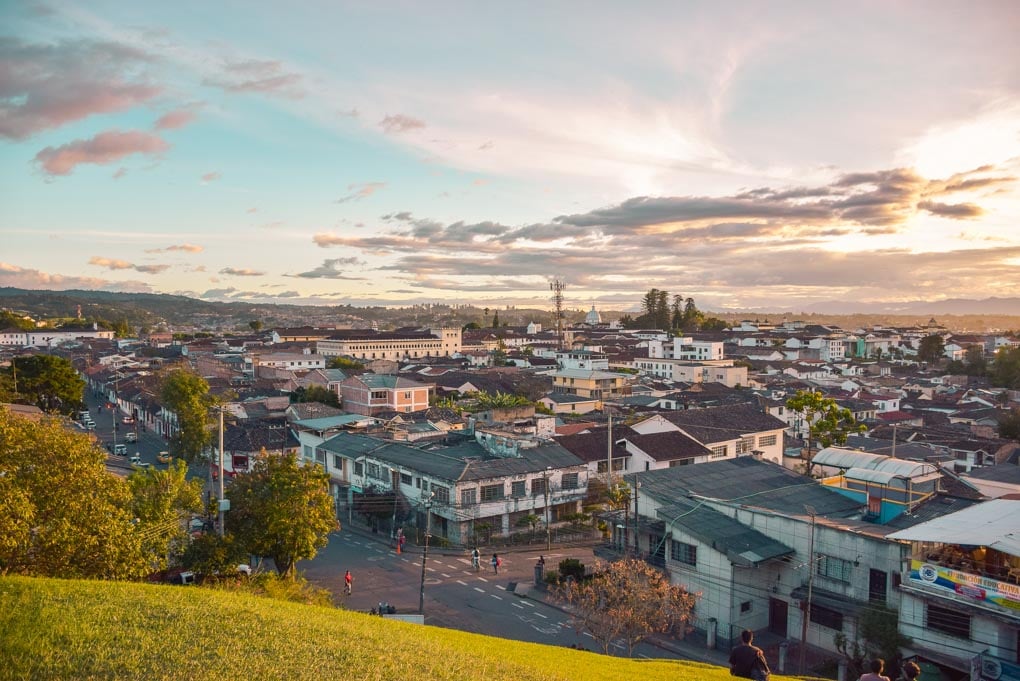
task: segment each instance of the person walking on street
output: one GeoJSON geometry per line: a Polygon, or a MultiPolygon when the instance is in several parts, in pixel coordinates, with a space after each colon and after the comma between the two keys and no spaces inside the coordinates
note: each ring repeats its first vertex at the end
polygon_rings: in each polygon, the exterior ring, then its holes
{"type": "Polygon", "coordinates": [[[889,677],[882,675],[884,668],[884,660],[881,658],[875,658],[870,663],[871,672],[862,674],[859,678],[859,681],[890,681],[889,677]]]}
{"type": "Polygon", "coordinates": [[[475,571],[478,572],[480,568],[480,555],[479,551],[477,547],[475,547],[472,552],[472,565],[475,571]]]}
{"type": "Polygon", "coordinates": [[[901,674],[898,681],[915,681],[920,674],[920,666],[913,662],[906,662],[901,667],[901,674]]]}
{"type": "Polygon", "coordinates": [[[491,559],[491,564],[494,570],[494,574],[498,574],[498,570],[502,563],[502,561],[498,554],[494,553],[491,559]]]}
{"type": "Polygon", "coordinates": [[[752,644],[753,640],[753,630],[747,629],[741,632],[742,643],[732,649],[729,658],[731,675],[746,678],[755,679],[759,681],[767,681],[771,673],[763,651],[752,644]]]}
{"type": "Polygon", "coordinates": [[[352,591],[352,583],[353,579],[350,570],[347,570],[344,577],[345,585],[345,592],[347,596],[351,595],[352,591]]]}

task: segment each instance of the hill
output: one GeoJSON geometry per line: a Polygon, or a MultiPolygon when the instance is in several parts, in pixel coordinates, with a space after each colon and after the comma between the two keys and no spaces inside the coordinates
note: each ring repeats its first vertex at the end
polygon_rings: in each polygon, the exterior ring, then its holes
{"type": "Polygon", "coordinates": [[[557,647],[511,641],[451,630],[392,621],[365,614],[266,599],[248,594],[191,587],[175,587],[132,583],[3,577],[0,581],[0,671],[3,678],[114,678],[236,680],[241,679],[370,679],[407,681],[411,679],[482,681],[509,679],[520,681],[620,680],[719,681],[731,678],[727,669],[690,662],[621,659],[557,647]]]}

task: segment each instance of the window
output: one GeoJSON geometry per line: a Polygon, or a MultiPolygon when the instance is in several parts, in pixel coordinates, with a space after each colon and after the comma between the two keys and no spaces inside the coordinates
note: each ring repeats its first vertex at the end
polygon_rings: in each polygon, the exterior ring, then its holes
{"type": "Polygon", "coordinates": [[[511,496],[514,498],[518,498],[526,496],[526,481],[514,481],[512,483],[511,496]]]}
{"type": "Polygon", "coordinates": [[[928,628],[942,632],[958,638],[969,640],[971,635],[970,630],[971,620],[970,616],[956,609],[944,607],[929,602],[926,606],[925,624],[928,628]]]}
{"type": "Polygon", "coordinates": [[[341,472],[344,470],[343,457],[337,454],[334,454],[333,461],[333,465],[334,469],[341,472]]]}
{"type": "Polygon", "coordinates": [[[354,467],[354,474],[357,476],[364,476],[364,462],[355,462],[354,467]]]}
{"type": "Polygon", "coordinates": [[[367,475],[370,477],[381,480],[385,479],[381,472],[381,468],[378,464],[370,463],[367,467],[367,475]]]}
{"type": "Polygon", "coordinates": [[[371,394],[372,399],[386,399],[387,395],[387,391],[373,391],[371,394]]]}
{"type": "Polygon", "coordinates": [[[753,448],[754,438],[741,438],[736,444],[736,454],[739,455],[747,454],[751,452],[753,448]]]}
{"type": "Polygon", "coordinates": [[[315,461],[325,466],[326,462],[326,455],[325,451],[320,449],[315,449],[315,461]]]}
{"type": "Polygon", "coordinates": [[[502,499],[504,495],[504,486],[501,484],[497,485],[482,486],[481,491],[481,498],[483,502],[488,501],[494,501],[502,499]]]}
{"type": "Polygon", "coordinates": [[[849,561],[834,557],[821,554],[816,554],[817,568],[816,570],[818,575],[824,577],[847,583],[851,581],[853,563],[849,561]]]}
{"type": "Polygon", "coordinates": [[[740,612],[743,614],[750,613],[752,610],[752,601],[743,601],[740,606],[740,612]]]}
{"type": "Polygon", "coordinates": [[[536,478],[531,481],[531,491],[532,495],[540,495],[545,493],[546,489],[546,480],[543,478],[536,478]]]}
{"type": "Polygon", "coordinates": [[[569,474],[564,474],[562,477],[562,483],[561,485],[563,489],[578,489],[578,483],[579,473],[571,473],[569,474]]]}
{"type": "Polygon", "coordinates": [[[461,505],[473,505],[477,503],[477,489],[475,488],[461,490],[461,505]]]}
{"type": "Polygon", "coordinates": [[[761,447],[774,446],[777,442],[777,437],[776,433],[771,435],[763,436],[759,437],[758,442],[758,446],[761,447]]]}
{"type": "Polygon", "coordinates": [[[694,545],[671,540],[671,559],[691,566],[696,566],[697,562],[697,547],[694,545]]]}
{"type": "Polygon", "coordinates": [[[313,452],[314,448],[309,445],[303,445],[303,458],[311,460],[313,457],[313,452]]]}
{"type": "Polygon", "coordinates": [[[728,452],[728,445],[720,445],[722,446],[712,447],[711,450],[711,458],[715,459],[718,458],[723,458],[727,456],[728,452]]]}
{"type": "Polygon", "coordinates": [[[441,504],[449,504],[449,488],[433,485],[432,489],[434,493],[434,501],[441,504]]]}
{"type": "Polygon", "coordinates": [[[837,611],[826,608],[815,603],[811,604],[810,620],[811,622],[833,630],[842,631],[843,627],[843,614],[837,611]]]}

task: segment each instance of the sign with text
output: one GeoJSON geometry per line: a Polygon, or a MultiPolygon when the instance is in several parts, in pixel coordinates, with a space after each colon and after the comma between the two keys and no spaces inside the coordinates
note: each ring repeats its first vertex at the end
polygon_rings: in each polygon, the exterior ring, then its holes
{"type": "Polygon", "coordinates": [[[964,572],[917,560],[911,560],[910,581],[948,591],[962,597],[1016,611],[1020,611],[1020,585],[1003,582],[975,574],[964,572]]]}

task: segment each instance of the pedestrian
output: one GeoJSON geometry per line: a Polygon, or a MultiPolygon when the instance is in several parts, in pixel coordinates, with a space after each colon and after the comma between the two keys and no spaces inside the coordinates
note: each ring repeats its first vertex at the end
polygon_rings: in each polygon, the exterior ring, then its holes
{"type": "Polygon", "coordinates": [[[882,675],[884,668],[884,660],[881,658],[875,658],[870,663],[870,667],[871,671],[863,674],[859,677],[859,681],[890,681],[889,677],[882,675]]]}
{"type": "Polygon", "coordinates": [[[544,555],[540,555],[540,556],[537,562],[538,567],[544,568],[545,564],[545,562],[544,555]]]}
{"type": "Polygon", "coordinates": [[[344,577],[345,585],[345,591],[346,595],[351,595],[352,591],[352,583],[353,579],[350,570],[347,570],[344,577]]]}
{"type": "Polygon", "coordinates": [[[480,567],[480,552],[476,546],[472,551],[472,565],[475,571],[479,571],[480,567]]]}
{"type": "Polygon", "coordinates": [[[491,564],[494,570],[494,574],[498,574],[498,570],[502,563],[502,561],[498,554],[494,553],[491,559],[491,564]]]}
{"type": "Polygon", "coordinates": [[[901,674],[897,681],[915,681],[920,674],[920,666],[913,662],[906,662],[901,667],[901,674]]]}
{"type": "Polygon", "coordinates": [[[741,632],[742,643],[732,649],[729,658],[731,675],[746,678],[754,679],[758,681],[767,681],[770,677],[770,670],[762,650],[752,644],[754,635],[752,630],[747,629],[741,632]]]}

